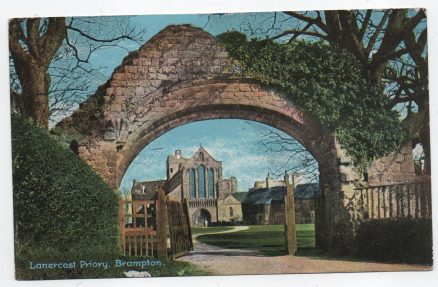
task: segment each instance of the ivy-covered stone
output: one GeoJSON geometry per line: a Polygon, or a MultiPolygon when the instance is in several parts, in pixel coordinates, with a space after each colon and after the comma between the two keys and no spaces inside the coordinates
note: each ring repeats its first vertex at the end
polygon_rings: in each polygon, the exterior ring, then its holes
{"type": "Polygon", "coordinates": [[[359,168],[363,170],[375,159],[394,151],[406,141],[407,135],[398,118],[398,112],[387,110],[388,100],[371,82],[365,70],[352,54],[345,50],[331,47],[321,42],[294,41],[290,43],[280,43],[270,40],[247,39],[245,35],[238,32],[228,32],[218,36],[219,40],[224,44],[231,57],[235,59],[236,71],[244,75],[255,78],[266,84],[283,90],[291,100],[298,104],[313,117],[335,133],[340,143],[359,168]]]}

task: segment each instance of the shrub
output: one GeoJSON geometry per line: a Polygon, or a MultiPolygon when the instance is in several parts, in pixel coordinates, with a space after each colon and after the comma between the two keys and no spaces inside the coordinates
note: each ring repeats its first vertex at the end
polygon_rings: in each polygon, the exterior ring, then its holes
{"type": "Polygon", "coordinates": [[[63,146],[48,134],[48,132],[38,127],[30,121],[17,114],[12,114],[12,150],[14,217],[17,266],[21,259],[32,256],[31,250],[42,249],[52,249],[54,253],[66,254],[80,256],[87,255],[95,258],[111,256],[118,253],[118,234],[117,225],[118,203],[117,196],[90,167],[69,149],[63,146]]]}
{"type": "Polygon", "coordinates": [[[421,264],[432,264],[432,221],[429,219],[388,219],[386,220],[374,220],[365,222],[359,226],[356,236],[356,246],[355,255],[360,258],[382,261],[421,264]]]}

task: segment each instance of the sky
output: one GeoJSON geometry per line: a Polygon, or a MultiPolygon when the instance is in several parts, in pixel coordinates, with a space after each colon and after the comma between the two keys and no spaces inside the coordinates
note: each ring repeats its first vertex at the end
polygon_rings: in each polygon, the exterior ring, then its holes
{"type": "MultiPolygon", "coordinates": [[[[355,8],[424,7],[428,7],[429,27],[430,36],[436,34],[438,30],[438,11],[435,1],[429,0],[409,0],[405,1],[395,0],[363,0],[353,1],[349,0],[327,1],[318,0],[312,1],[269,1],[261,0],[241,1],[230,1],[225,5],[216,0],[190,1],[133,1],[101,0],[91,1],[87,0],[65,1],[41,0],[37,2],[28,0],[8,1],[0,11],[3,27],[1,31],[2,36],[3,51],[7,51],[7,18],[21,16],[67,15],[132,14],[160,13],[190,11],[252,11],[264,9],[283,11],[289,9],[299,10],[314,9],[348,9],[355,8]]],[[[411,286],[420,282],[436,283],[437,274],[436,269],[432,272],[412,272],[405,274],[388,272],[384,273],[376,272],[328,275],[297,276],[292,277],[295,283],[301,286],[312,286],[320,284],[324,279],[325,285],[336,286],[347,286],[353,279],[356,286],[383,286],[388,282],[397,282],[397,286],[411,286]]],[[[1,162],[3,174],[2,179],[6,190],[0,208],[5,219],[2,227],[4,232],[0,232],[0,240],[3,244],[1,265],[3,272],[0,281],[6,286],[23,286],[23,282],[13,280],[14,266],[13,248],[8,247],[13,245],[12,196],[11,160],[5,154],[5,159],[1,162]]],[[[10,151],[10,121],[8,97],[2,97],[2,128],[2,134],[7,138],[0,143],[2,151],[10,151]]],[[[246,281],[248,286],[263,286],[267,284],[284,284],[284,277],[265,276],[251,277],[241,277],[246,281]]],[[[433,127],[436,126],[438,102],[431,96],[431,116],[433,125],[431,131],[432,148],[436,146],[438,138],[433,127]]],[[[3,68],[0,72],[3,80],[2,85],[4,95],[9,92],[8,72],[3,68]]],[[[64,282],[56,281],[45,281],[43,285],[64,286],[75,284],[72,279],[64,282]]],[[[224,277],[216,281],[217,286],[227,286],[234,282],[237,277],[229,278],[224,277]]],[[[431,55],[435,53],[438,41],[438,37],[429,37],[429,49],[431,55]]],[[[126,50],[120,50],[114,57],[113,61],[117,66],[126,54],[126,50]]],[[[436,91],[437,73],[431,73],[431,91],[436,91]]],[[[94,286],[101,282],[94,280],[82,280],[81,284],[88,286],[94,286]]],[[[120,280],[105,279],[106,284],[122,285],[120,280]]],[[[1,57],[4,68],[7,64],[8,53],[2,53],[1,57]]],[[[431,69],[437,66],[436,57],[431,57],[431,69]]],[[[175,282],[162,280],[163,286],[171,286],[175,282]]],[[[204,277],[198,285],[205,283],[210,284],[211,280],[204,277]]],[[[438,206],[435,196],[433,206],[438,206]]],[[[433,238],[437,240],[437,231],[433,238]]],[[[111,71],[115,66],[107,68],[111,71]]],[[[433,158],[438,153],[432,153],[433,158]]]]}
{"type": "MultiPolygon", "coordinates": [[[[259,123],[239,120],[211,120],[193,123],[178,127],[168,132],[148,145],[135,159],[129,167],[123,178],[120,188],[122,192],[130,191],[134,178],[138,181],[143,180],[164,179],[166,175],[166,162],[167,156],[173,154],[175,149],[181,149],[185,157],[191,156],[201,145],[210,152],[213,157],[223,162],[223,177],[237,176],[239,190],[246,191],[253,186],[255,180],[263,180],[269,171],[277,170],[283,166],[284,159],[274,157],[260,149],[260,129],[269,127],[259,123]]],[[[243,32],[252,37],[266,37],[266,30],[272,35],[280,31],[272,28],[274,13],[252,13],[250,14],[231,14],[220,16],[211,16],[204,14],[182,15],[157,15],[129,17],[129,21],[139,29],[143,30],[143,43],[128,42],[122,43],[122,47],[113,47],[97,51],[92,56],[90,60],[95,67],[100,67],[101,78],[96,78],[94,84],[96,88],[107,80],[129,51],[137,50],[144,43],[167,26],[177,24],[189,24],[202,28],[213,35],[233,30],[243,32]]],[[[280,12],[275,20],[279,27],[288,24],[280,12]]],[[[88,49],[86,42],[83,49],[88,49]]],[[[89,90],[96,90],[93,86],[89,90]]]]}
{"type": "MultiPolygon", "coordinates": [[[[269,35],[274,35],[279,32],[281,27],[285,27],[291,20],[280,22],[280,20],[284,20],[285,16],[278,12],[275,20],[277,24],[275,29],[271,29],[274,19],[273,17],[274,13],[256,13],[238,14],[232,14],[213,16],[206,14],[168,15],[146,15],[124,17],[143,32],[141,43],[127,41],[121,44],[120,47],[110,47],[94,52],[90,60],[94,66],[100,67],[99,71],[103,76],[103,78],[109,77],[113,71],[121,62],[123,58],[127,55],[129,51],[137,50],[141,45],[149,40],[149,39],[169,25],[186,24],[202,28],[214,36],[224,32],[236,30],[246,34],[250,37],[256,37],[263,38],[269,35]],[[264,32],[269,30],[268,34],[264,32]]],[[[89,48],[89,44],[85,43],[83,48],[86,52],[89,48]]],[[[113,16],[108,19],[113,19],[113,16]]]]}
{"type": "Polygon", "coordinates": [[[224,119],[220,120],[212,120],[200,121],[180,126],[169,131],[158,138],[144,148],[132,162],[122,180],[120,190],[124,193],[130,190],[134,179],[138,181],[160,179],[166,179],[166,162],[167,156],[172,155],[176,149],[181,149],[184,158],[191,157],[201,145],[217,160],[222,161],[223,177],[227,178],[233,176],[237,178],[239,191],[246,191],[254,185],[254,180],[264,180],[268,173],[275,174],[282,173],[286,158],[284,154],[274,157],[260,144],[263,139],[261,131],[268,129],[278,131],[283,137],[292,138],[280,131],[264,124],[251,121],[232,119],[224,119]]]}
{"type": "MultiPolygon", "coordinates": [[[[120,190],[129,190],[133,180],[164,179],[166,158],[176,149],[182,149],[184,156],[191,156],[201,143],[216,159],[223,161],[224,177],[237,176],[240,190],[246,190],[253,185],[254,180],[261,180],[266,176],[268,171],[278,170],[284,163],[259,150],[257,143],[260,139],[260,134],[256,124],[249,125],[248,122],[235,120],[219,120],[189,124],[170,131],[146,147],[132,163],[123,179],[120,190]],[[177,140],[178,144],[174,145],[177,140]]],[[[136,50],[161,30],[170,25],[181,24],[189,24],[202,28],[213,35],[217,35],[224,32],[234,30],[242,32],[251,37],[262,38],[279,34],[286,27],[293,27],[298,24],[281,13],[249,13],[245,14],[210,15],[204,14],[131,16],[122,18],[132,23],[138,30],[142,30],[142,40],[138,42],[128,41],[120,43],[118,47],[113,46],[99,50],[93,53],[90,59],[90,66],[97,68],[99,72],[87,88],[92,95],[98,86],[105,83],[110,77],[115,68],[120,64],[129,51],[136,50]]],[[[78,45],[80,51],[86,53],[90,46],[88,41],[78,45]]],[[[96,20],[110,23],[117,17],[109,17],[96,20]]],[[[115,29],[114,25],[107,24],[103,29],[115,29]]],[[[112,32],[102,30],[99,35],[112,32]]],[[[262,127],[261,123],[258,127],[262,127]]]]}
{"type": "MultiPolygon", "coordinates": [[[[132,163],[124,177],[120,189],[124,191],[129,190],[132,184],[132,180],[164,179],[166,158],[176,149],[182,149],[184,156],[191,156],[201,144],[217,159],[223,161],[224,177],[237,176],[240,191],[246,190],[253,185],[254,180],[261,180],[266,176],[268,171],[276,170],[284,164],[257,149],[257,141],[260,141],[260,135],[254,125],[249,125],[244,121],[222,120],[220,121],[208,121],[186,125],[170,131],[145,148],[132,163]]],[[[132,16],[125,19],[143,31],[142,42],[124,42],[118,47],[112,47],[98,51],[92,55],[91,60],[93,66],[98,67],[101,77],[96,77],[94,84],[88,88],[93,91],[107,80],[129,51],[136,50],[161,30],[170,25],[181,24],[189,24],[202,28],[213,35],[217,35],[224,32],[234,30],[242,32],[251,37],[263,38],[269,36],[277,35],[287,27],[293,27],[298,24],[281,13],[249,13],[245,14],[209,15],[205,14],[132,16]]],[[[89,49],[89,44],[84,42],[84,49],[89,49]]],[[[416,153],[421,154],[421,149],[416,153]]]]}

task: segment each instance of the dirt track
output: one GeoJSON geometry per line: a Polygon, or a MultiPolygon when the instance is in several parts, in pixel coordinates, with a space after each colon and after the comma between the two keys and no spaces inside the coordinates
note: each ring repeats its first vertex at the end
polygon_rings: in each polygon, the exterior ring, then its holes
{"type": "MultiPolygon", "coordinates": [[[[339,260],[323,259],[293,256],[280,256],[270,257],[262,255],[256,251],[237,249],[224,249],[220,247],[205,244],[200,242],[195,239],[194,251],[178,259],[178,260],[191,263],[207,270],[216,275],[262,274],[312,273],[339,272],[369,272],[376,271],[380,272],[395,271],[406,271],[431,270],[431,267],[425,266],[397,264],[389,264],[366,262],[362,262],[339,260]]],[[[221,233],[235,232],[249,227],[236,227],[232,230],[220,232],[221,233]]]]}

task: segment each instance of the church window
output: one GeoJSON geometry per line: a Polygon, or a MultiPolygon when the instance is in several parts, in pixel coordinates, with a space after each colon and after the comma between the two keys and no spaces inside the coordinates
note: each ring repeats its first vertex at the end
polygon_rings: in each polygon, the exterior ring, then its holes
{"type": "Polygon", "coordinates": [[[209,198],[213,198],[215,197],[214,188],[214,182],[215,184],[214,177],[214,169],[210,168],[209,170],[208,168],[208,196],[209,198]]]}
{"type": "Polygon", "coordinates": [[[189,179],[190,195],[191,198],[196,198],[196,184],[195,177],[196,179],[195,171],[194,169],[190,169],[189,179]]]}
{"type": "Polygon", "coordinates": [[[204,154],[201,152],[199,155],[201,161],[204,161],[204,154]]]}
{"type": "Polygon", "coordinates": [[[229,208],[230,217],[232,217],[234,214],[234,212],[232,207],[229,208]]]}
{"type": "Polygon", "coordinates": [[[201,165],[198,168],[198,185],[199,197],[202,198],[206,198],[206,183],[205,170],[205,166],[201,165]]]}

